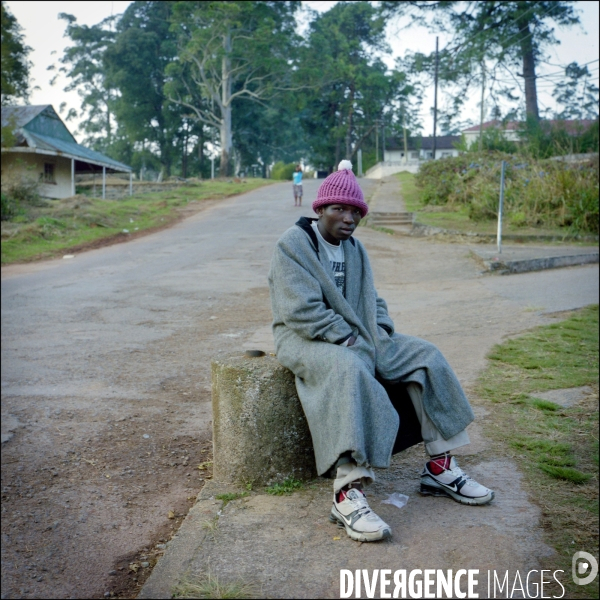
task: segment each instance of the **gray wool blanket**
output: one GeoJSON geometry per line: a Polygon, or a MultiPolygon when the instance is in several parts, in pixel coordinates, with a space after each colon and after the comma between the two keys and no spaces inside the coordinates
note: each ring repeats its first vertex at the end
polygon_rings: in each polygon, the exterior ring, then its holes
{"type": "Polygon", "coordinates": [[[396,333],[385,302],[377,294],[367,253],[358,239],[343,240],[346,266],[346,297],[337,288],[325,249],[316,247],[317,240],[309,235],[310,219],[302,218],[297,224],[285,232],[277,243],[272,260],[269,279],[273,316],[273,331],[278,361],[295,374],[296,387],[311,431],[318,473],[325,474],[344,452],[350,452],[359,466],[388,467],[399,427],[399,417],[384,388],[375,377],[391,382],[416,382],[422,386],[425,411],[444,438],[448,439],[466,428],[474,418],[472,410],[453,371],[439,350],[432,344],[418,338],[396,333]],[[337,344],[352,334],[358,339],[350,348],[337,344]]]}

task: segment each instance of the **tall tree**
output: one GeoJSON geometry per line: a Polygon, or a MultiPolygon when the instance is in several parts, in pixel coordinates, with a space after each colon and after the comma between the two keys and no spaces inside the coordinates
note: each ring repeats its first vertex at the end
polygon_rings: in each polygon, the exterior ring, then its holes
{"type": "Polygon", "coordinates": [[[176,2],[173,8],[173,28],[179,39],[178,59],[169,66],[168,70],[171,80],[166,87],[170,99],[188,110],[200,122],[218,129],[220,142],[220,175],[225,176],[232,174],[233,131],[232,126],[232,113],[235,103],[242,98],[260,102],[270,98],[277,87],[285,86],[290,66],[288,62],[290,45],[295,38],[293,15],[300,3],[296,1],[270,1],[190,2],[176,2]]]}
{"type": "Polygon", "coordinates": [[[266,178],[268,166],[278,161],[291,162],[299,162],[308,155],[300,120],[299,102],[301,93],[297,92],[284,92],[275,96],[266,103],[260,103],[248,101],[239,101],[239,109],[233,112],[233,135],[235,154],[239,159],[241,168],[246,172],[257,172],[266,178]]]}
{"type": "Polygon", "coordinates": [[[312,159],[320,168],[333,169],[342,158],[352,159],[365,142],[370,140],[380,121],[391,118],[394,100],[407,93],[406,80],[400,72],[391,73],[379,56],[388,50],[385,40],[385,21],[368,2],[339,2],[328,11],[319,15],[311,22],[306,49],[303,54],[299,75],[313,82],[313,91],[306,94],[306,102],[302,112],[302,121],[312,153],[312,159]]]}
{"type": "Polygon", "coordinates": [[[137,1],[131,3],[118,21],[113,42],[105,48],[102,59],[106,86],[117,91],[113,103],[114,113],[124,133],[132,143],[143,146],[157,146],[161,164],[166,173],[170,175],[175,153],[181,137],[186,135],[188,128],[183,126],[182,109],[167,100],[164,89],[167,77],[165,71],[167,65],[177,58],[177,46],[174,34],[170,30],[170,23],[172,3],[156,1],[137,1]]]}
{"type": "Polygon", "coordinates": [[[580,22],[572,1],[547,0],[543,1],[482,0],[463,2],[450,0],[441,2],[398,2],[382,1],[382,10],[387,14],[405,14],[411,11],[413,15],[437,29],[450,27],[454,34],[454,39],[446,48],[447,57],[453,60],[456,70],[457,80],[464,84],[469,78],[467,65],[491,62],[493,68],[500,65],[523,80],[526,117],[537,121],[539,117],[536,69],[545,47],[559,43],[554,34],[555,26],[571,26],[580,22]],[[462,69],[463,79],[457,78],[462,69]],[[514,73],[517,67],[521,72],[514,73]]]}
{"type": "Polygon", "coordinates": [[[114,106],[117,92],[107,84],[104,56],[106,49],[114,43],[115,35],[113,24],[116,17],[110,17],[93,26],[79,25],[73,15],[60,13],[59,18],[67,22],[65,36],[71,39],[72,45],[66,48],[60,60],[61,66],[58,70],[71,79],[64,91],[76,90],[82,99],[81,116],[85,117],[79,127],[86,136],[85,142],[104,151],[109,151],[115,133],[114,106]]]}
{"type": "Polygon", "coordinates": [[[1,99],[2,105],[10,104],[19,99],[27,100],[29,91],[29,75],[30,63],[28,59],[30,48],[24,44],[22,29],[16,19],[2,1],[1,6],[1,99]]]}

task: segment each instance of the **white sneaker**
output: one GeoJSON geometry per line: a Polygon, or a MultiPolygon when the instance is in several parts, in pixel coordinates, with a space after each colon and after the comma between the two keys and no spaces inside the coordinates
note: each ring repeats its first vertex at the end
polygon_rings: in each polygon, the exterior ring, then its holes
{"type": "Polygon", "coordinates": [[[349,537],[356,541],[363,542],[370,542],[390,538],[392,534],[390,527],[371,510],[364,494],[360,489],[350,488],[345,494],[345,498],[340,502],[336,502],[336,494],[334,494],[333,504],[329,518],[330,521],[345,529],[349,537]]]}
{"type": "MultiPolygon", "coordinates": [[[[494,492],[474,480],[464,473],[457,464],[455,458],[449,456],[447,468],[441,467],[444,470],[439,474],[435,474],[430,470],[431,461],[426,464],[421,475],[421,484],[420,493],[423,495],[444,496],[448,496],[461,503],[471,505],[481,505],[489,503],[494,497],[494,492]]],[[[436,461],[436,466],[442,466],[436,461]]]]}

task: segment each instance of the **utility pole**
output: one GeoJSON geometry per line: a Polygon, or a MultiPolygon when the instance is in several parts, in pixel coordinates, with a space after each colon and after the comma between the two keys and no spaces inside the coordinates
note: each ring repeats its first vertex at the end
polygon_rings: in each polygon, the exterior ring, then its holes
{"type": "Polygon", "coordinates": [[[404,149],[404,161],[406,165],[408,161],[408,151],[406,122],[405,111],[405,106],[403,105],[402,117],[403,123],[403,127],[404,149]]]}
{"type": "Polygon", "coordinates": [[[382,122],[382,161],[385,162],[385,125],[383,121],[382,122]]]}
{"type": "Polygon", "coordinates": [[[434,78],[434,114],[433,129],[432,152],[432,159],[435,160],[436,156],[436,140],[437,118],[437,101],[438,79],[439,51],[438,52],[439,43],[439,39],[437,35],[436,37],[435,67],[434,78]]]}
{"type": "Polygon", "coordinates": [[[376,121],[375,125],[376,145],[375,143],[376,149],[376,165],[379,161],[379,121],[376,121]]]}
{"type": "Polygon", "coordinates": [[[485,82],[485,63],[482,59],[481,67],[482,81],[481,97],[480,116],[479,136],[478,143],[478,150],[480,154],[483,150],[483,133],[484,109],[484,104],[485,82]]]}

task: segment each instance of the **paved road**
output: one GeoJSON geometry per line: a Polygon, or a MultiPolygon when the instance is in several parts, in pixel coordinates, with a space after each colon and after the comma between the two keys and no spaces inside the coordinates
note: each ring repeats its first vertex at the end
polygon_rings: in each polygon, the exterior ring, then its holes
{"type": "MultiPolygon", "coordinates": [[[[282,183],[222,202],[164,231],[128,243],[80,254],[76,258],[2,270],[2,418],[10,425],[3,451],[8,461],[2,476],[10,501],[3,510],[3,589],[13,597],[92,597],[112,585],[108,574],[117,559],[128,555],[168,534],[167,510],[176,504],[185,513],[185,498],[198,490],[197,474],[187,477],[181,444],[210,437],[209,359],[243,347],[269,348],[270,313],[266,277],[272,248],[280,233],[309,210],[293,208],[290,185],[282,183]],[[106,472],[84,471],[90,460],[104,461],[106,472]],[[22,544],[29,544],[30,552],[22,554],[22,544]],[[168,462],[173,453],[179,462],[168,462]]],[[[483,366],[486,351],[505,336],[549,320],[548,313],[598,302],[598,265],[496,278],[481,275],[466,246],[433,243],[420,239],[394,237],[364,228],[356,233],[370,251],[379,290],[388,301],[399,330],[431,339],[444,350],[467,389],[483,366]]],[[[315,196],[318,181],[305,182],[306,204],[315,196]]],[[[364,181],[368,193],[377,184],[364,181]]]]}

